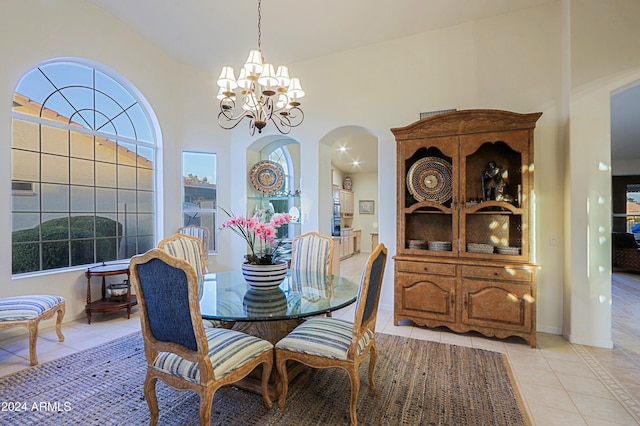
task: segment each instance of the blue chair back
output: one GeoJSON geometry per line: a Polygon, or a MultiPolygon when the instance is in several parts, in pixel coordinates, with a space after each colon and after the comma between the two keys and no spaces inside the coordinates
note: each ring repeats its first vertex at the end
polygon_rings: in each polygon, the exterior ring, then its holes
{"type": "Polygon", "coordinates": [[[357,301],[355,323],[356,327],[370,327],[372,331],[375,331],[375,319],[377,313],[387,256],[387,249],[383,244],[379,244],[371,254],[362,275],[360,288],[357,301]],[[372,325],[369,324],[373,321],[372,325]]]}

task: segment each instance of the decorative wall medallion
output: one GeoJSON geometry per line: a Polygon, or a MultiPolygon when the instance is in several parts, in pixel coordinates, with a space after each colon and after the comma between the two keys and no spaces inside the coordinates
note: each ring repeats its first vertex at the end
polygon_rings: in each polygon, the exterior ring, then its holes
{"type": "Polygon", "coordinates": [[[412,196],[419,202],[428,200],[443,203],[452,197],[453,188],[452,187],[452,164],[438,157],[425,157],[415,162],[410,168],[407,174],[406,181],[407,187],[412,196]]]}
{"type": "Polygon", "coordinates": [[[272,161],[265,160],[257,163],[253,166],[250,172],[250,179],[252,184],[256,190],[266,195],[270,195],[275,193],[281,189],[284,183],[284,172],[280,164],[272,161]]]}

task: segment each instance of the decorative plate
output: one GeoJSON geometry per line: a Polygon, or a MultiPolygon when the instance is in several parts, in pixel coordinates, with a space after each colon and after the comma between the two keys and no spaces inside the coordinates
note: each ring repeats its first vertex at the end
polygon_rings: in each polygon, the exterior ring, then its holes
{"type": "Polygon", "coordinates": [[[443,203],[452,197],[453,188],[452,187],[452,165],[448,162],[440,158],[434,157],[425,157],[415,162],[410,168],[407,174],[406,181],[408,189],[415,199],[420,202],[428,200],[443,203]]]}
{"type": "Polygon", "coordinates": [[[251,182],[255,189],[260,192],[267,195],[273,194],[281,189],[284,183],[284,172],[282,168],[279,164],[272,161],[265,160],[257,163],[253,166],[250,172],[250,176],[251,182]]]}

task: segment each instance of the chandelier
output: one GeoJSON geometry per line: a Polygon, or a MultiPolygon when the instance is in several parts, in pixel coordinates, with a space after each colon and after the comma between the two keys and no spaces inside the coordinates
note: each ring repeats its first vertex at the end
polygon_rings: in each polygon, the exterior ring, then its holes
{"type": "Polygon", "coordinates": [[[299,99],[305,95],[298,78],[290,78],[288,68],[283,65],[278,66],[276,72],[272,64],[264,62],[261,51],[261,0],[258,0],[258,49],[250,51],[247,61],[241,69],[237,81],[232,66],[224,66],[218,79],[217,83],[220,89],[217,96],[220,102],[220,111],[218,115],[218,124],[225,129],[233,129],[245,118],[249,118],[249,129],[252,136],[257,129],[259,134],[270,120],[281,133],[286,134],[290,132],[291,128],[300,125],[304,119],[304,114],[300,106],[299,99]],[[237,98],[240,104],[240,108],[236,108],[237,98]]]}

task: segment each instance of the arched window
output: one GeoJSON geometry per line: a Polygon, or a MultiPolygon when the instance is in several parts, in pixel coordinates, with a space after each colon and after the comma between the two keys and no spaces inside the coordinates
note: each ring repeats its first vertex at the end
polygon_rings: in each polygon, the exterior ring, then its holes
{"type": "MultiPolygon", "coordinates": [[[[278,163],[282,167],[285,178],[285,182],[282,189],[283,192],[289,195],[285,197],[278,197],[271,199],[271,203],[274,207],[275,211],[282,212],[291,212],[291,208],[295,207],[297,203],[295,199],[290,195],[294,195],[295,187],[294,167],[290,151],[286,145],[282,145],[272,151],[268,156],[268,160],[278,163]]],[[[294,223],[286,227],[282,227],[277,230],[277,238],[293,238],[299,233],[294,223]]]]}
{"type": "Polygon", "coordinates": [[[59,60],[44,63],[26,73],[16,86],[13,101],[12,126],[12,197],[11,201],[12,251],[12,273],[17,274],[71,267],[127,258],[155,247],[155,170],[156,138],[150,115],[142,100],[106,70],[71,60],[59,60]]]}
{"type": "Polygon", "coordinates": [[[292,163],[291,156],[288,149],[287,150],[286,144],[277,148],[270,153],[268,157],[268,160],[275,162],[281,165],[283,169],[285,177],[285,182],[282,190],[286,192],[293,191],[293,180],[294,178],[291,172],[293,168],[292,163]]]}

